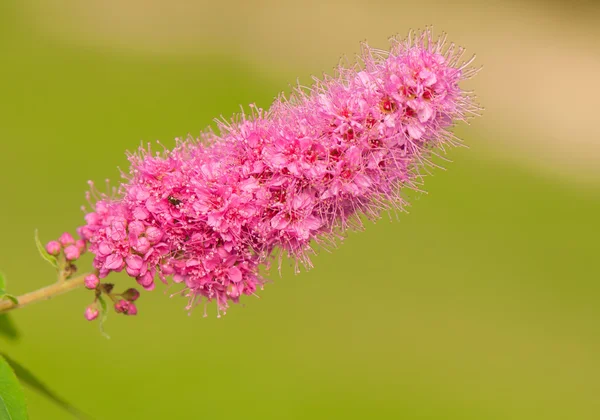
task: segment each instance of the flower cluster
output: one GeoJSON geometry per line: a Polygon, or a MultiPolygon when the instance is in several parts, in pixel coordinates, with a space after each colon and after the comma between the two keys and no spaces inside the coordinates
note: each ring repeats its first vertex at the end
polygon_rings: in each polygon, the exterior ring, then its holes
{"type": "Polygon", "coordinates": [[[58,240],[50,241],[45,248],[47,253],[55,257],[60,256],[62,253],[67,261],[75,261],[86,252],[86,241],[81,239],[75,240],[71,234],[67,232],[62,234],[58,240]]]}
{"type": "MultiPolygon", "coordinates": [[[[87,307],[84,314],[86,319],[91,321],[97,318],[100,312],[99,302],[103,294],[113,301],[115,312],[127,315],[137,315],[137,308],[134,303],[140,296],[139,292],[135,289],[131,288],[120,294],[113,293],[114,284],[108,283],[101,283],[96,271],[83,276],[83,283],[86,288],[95,292],[94,300],[92,304],[87,307]]],[[[48,242],[45,247],[46,252],[57,269],[59,278],[59,282],[63,282],[70,278],[77,270],[75,263],[87,250],[87,241],[82,239],[75,240],[70,233],[66,232],[61,235],[59,239],[48,242]]]]}
{"type": "MultiPolygon", "coordinates": [[[[288,100],[281,95],[267,112],[251,105],[251,115],[241,114],[229,122],[220,122],[220,134],[208,131],[198,140],[179,141],[174,149],[154,155],[148,147],[130,156],[131,168],[115,197],[99,196],[78,232],[95,256],[94,265],[100,278],[124,270],[147,290],[154,289],[156,277],[165,282],[170,275],[174,282],[184,284],[190,308],[204,297],[208,301],[216,299],[218,310],[226,310],[229,301],[238,302],[241,295],[251,295],[264,281],[257,270],[278,250],[309,267],[310,241],[333,243],[346,229],[360,226],[360,214],[376,219],[382,210],[405,205],[398,191],[404,187],[414,188],[420,182],[418,168],[427,163],[432,149],[459,141],[447,130],[456,122],[477,112],[471,96],[459,87],[459,82],[475,73],[469,61],[461,62],[462,49],[445,43],[443,39],[433,40],[430,32],[426,31],[404,42],[393,37],[389,53],[363,46],[361,62],[350,68],[338,68],[336,75],[319,81],[310,89],[298,88],[288,100]]],[[[124,303],[116,310],[128,313],[124,303]]]]}
{"type": "Polygon", "coordinates": [[[113,289],[114,285],[109,283],[100,283],[96,275],[92,274],[85,277],[86,288],[95,290],[95,297],[94,302],[87,307],[84,314],[85,318],[89,321],[95,320],[100,314],[99,302],[103,293],[113,301],[115,312],[124,314],[125,315],[137,315],[137,308],[134,302],[139,298],[140,294],[136,289],[131,288],[120,294],[113,293],[113,289]]]}

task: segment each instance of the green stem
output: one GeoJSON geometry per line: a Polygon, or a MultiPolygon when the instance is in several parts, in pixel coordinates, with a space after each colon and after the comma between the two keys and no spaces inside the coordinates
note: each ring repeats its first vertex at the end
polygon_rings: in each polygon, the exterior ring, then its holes
{"type": "Polygon", "coordinates": [[[8,299],[0,300],[0,314],[29,305],[30,304],[49,299],[60,294],[70,291],[82,286],[85,278],[89,273],[85,273],[72,279],[66,280],[59,280],[58,282],[46,287],[27,293],[17,297],[18,304],[15,303],[8,299]]]}

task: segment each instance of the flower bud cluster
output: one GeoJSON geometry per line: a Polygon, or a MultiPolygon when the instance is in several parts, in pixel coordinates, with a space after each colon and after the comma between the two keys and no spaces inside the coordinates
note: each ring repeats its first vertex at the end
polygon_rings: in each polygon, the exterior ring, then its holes
{"type": "Polygon", "coordinates": [[[94,302],[87,307],[85,311],[85,318],[89,321],[95,320],[99,314],[99,300],[103,294],[113,301],[114,305],[114,309],[116,313],[121,313],[125,315],[136,315],[138,311],[137,307],[134,302],[138,299],[140,295],[139,291],[134,288],[131,288],[120,294],[113,293],[113,289],[114,285],[109,283],[100,283],[98,278],[95,274],[91,274],[85,277],[85,284],[88,289],[93,289],[96,291],[94,302]]]}
{"type": "Polygon", "coordinates": [[[48,242],[45,247],[46,251],[51,255],[56,257],[62,253],[67,261],[76,261],[86,252],[87,244],[85,240],[81,239],[75,240],[71,234],[66,232],[61,235],[59,239],[48,242]]]}

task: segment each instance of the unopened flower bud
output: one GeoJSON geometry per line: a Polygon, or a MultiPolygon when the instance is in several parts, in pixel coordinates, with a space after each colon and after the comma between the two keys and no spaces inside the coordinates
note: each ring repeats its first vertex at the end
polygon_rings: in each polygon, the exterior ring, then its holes
{"type": "Polygon", "coordinates": [[[129,302],[129,305],[128,310],[126,313],[126,315],[131,315],[129,316],[137,315],[137,309],[136,305],[132,302],[129,302]]]}
{"type": "Polygon", "coordinates": [[[72,261],[77,260],[80,256],[80,251],[78,247],[74,245],[70,245],[66,247],[64,251],[65,257],[67,260],[72,261]]]}
{"type": "Polygon", "coordinates": [[[86,288],[91,289],[96,289],[100,281],[99,281],[98,277],[94,274],[88,274],[84,279],[84,283],[86,288]]]}
{"type": "Polygon", "coordinates": [[[59,241],[62,245],[66,247],[66,246],[71,245],[75,243],[75,241],[71,234],[67,232],[65,232],[60,236],[59,241]]]}
{"type": "Polygon", "coordinates": [[[121,299],[115,304],[114,308],[117,313],[124,313],[128,310],[129,304],[129,302],[123,299],[121,299]]]}
{"type": "Polygon", "coordinates": [[[126,300],[130,302],[132,302],[138,299],[140,295],[140,294],[138,290],[134,288],[130,288],[125,291],[121,296],[126,300]]]}
{"type": "Polygon", "coordinates": [[[57,241],[51,241],[47,243],[45,248],[48,253],[48,254],[56,256],[60,253],[61,249],[61,244],[57,241]]]}
{"type": "Polygon", "coordinates": [[[136,315],[137,313],[137,307],[133,303],[123,299],[120,299],[115,305],[115,311],[118,313],[122,313],[126,315],[136,315]]]}
{"type": "Polygon", "coordinates": [[[81,239],[75,242],[75,246],[79,249],[80,253],[85,253],[87,245],[85,241],[81,239]]]}
{"type": "Polygon", "coordinates": [[[97,318],[99,314],[99,311],[94,303],[93,305],[88,306],[85,311],[85,318],[89,321],[91,321],[97,318]]]}

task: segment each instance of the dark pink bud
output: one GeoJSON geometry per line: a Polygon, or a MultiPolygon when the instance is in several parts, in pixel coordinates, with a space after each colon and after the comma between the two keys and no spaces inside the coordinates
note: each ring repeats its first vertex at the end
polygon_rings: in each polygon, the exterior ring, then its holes
{"type": "Polygon", "coordinates": [[[62,245],[66,247],[66,246],[71,245],[75,243],[75,241],[71,234],[67,232],[65,232],[60,236],[59,241],[62,245]]]}
{"type": "Polygon", "coordinates": [[[99,314],[99,310],[97,309],[95,304],[91,304],[93,305],[88,306],[85,311],[85,318],[89,321],[91,321],[97,318],[99,314]]]}
{"type": "Polygon", "coordinates": [[[90,274],[85,277],[84,282],[86,288],[91,289],[96,289],[99,283],[99,281],[98,277],[94,274],[90,274]]]}
{"type": "Polygon", "coordinates": [[[139,291],[138,290],[134,288],[130,288],[125,291],[122,295],[123,299],[132,302],[138,299],[140,295],[139,291]]]}
{"type": "Polygon", "coordinates": [[[118,313],[122,313],[126,315],[136,315],[137,313],[137,308],[134,303],[128,301],[123,299],[120,299],[115,305],[115,311],[118,313]]]}
{"type": "Polygon", "coordinates": [[[72,261],[77,260],[80,256],[80,251],[78,247],[74,245],[70,245],[66,247],[64,251],[65,257],[67,260],[72,261]]]}
{"type": "Polygon", "coordinates": [[[48,253],[48,254],[56,256],[60,253],[61,249],[61,244],[57,241],[49,241],[45,248],[48,253]]]}
{"type": "Polygon", "coordinates": [[[114,308],[117,313],[126,313],[129,307],[129,302],[125,300],[121,299],[115,304],[114,308]]]}
{"type": "Polygon", "coordinates": [[[136,306],[133,302],[129,302],[129,305],[128,310],[126,313],[126,315],[132,315],[130,316],[136,315],[138,311],[136,306]]]}

